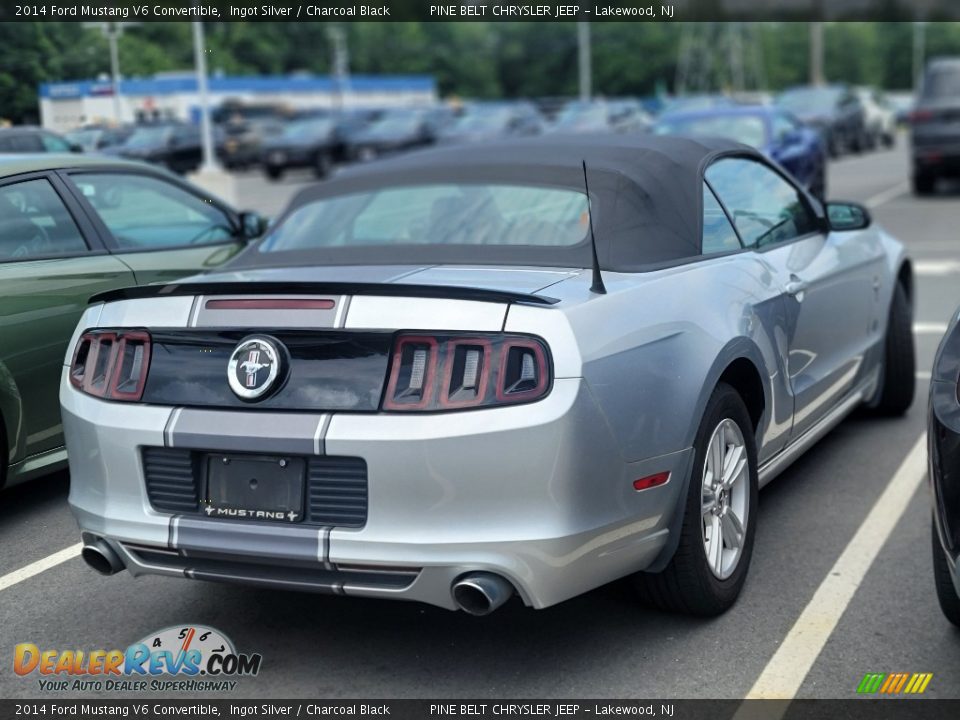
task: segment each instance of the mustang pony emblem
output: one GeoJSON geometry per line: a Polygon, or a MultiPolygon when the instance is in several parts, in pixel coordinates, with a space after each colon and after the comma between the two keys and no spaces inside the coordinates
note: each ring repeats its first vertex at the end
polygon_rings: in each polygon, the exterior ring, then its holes
{"type": "Polygon", "coordinates": [[[228,364],[228,381],[233,392],[243,400],[252,400],[262,397],[273,388],[279,376],[281,357],[276,341],[263,336],[255,336],[243,340],[234,350],[228,364]]]}

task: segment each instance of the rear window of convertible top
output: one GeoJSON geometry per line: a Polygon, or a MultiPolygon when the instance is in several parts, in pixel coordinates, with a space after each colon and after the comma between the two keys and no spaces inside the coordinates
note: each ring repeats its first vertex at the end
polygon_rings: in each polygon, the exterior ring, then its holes
{"type": "Polygon", "coordinates": [[[395,186],[315,200],[295,210],[269,233],[258,246],[261,253],[343,247],[409,245],[460,245],[573,246],[585,240],[589,227],[587,195],[574,190],[517,185],[444,183],[425,185],[395,186]]]}

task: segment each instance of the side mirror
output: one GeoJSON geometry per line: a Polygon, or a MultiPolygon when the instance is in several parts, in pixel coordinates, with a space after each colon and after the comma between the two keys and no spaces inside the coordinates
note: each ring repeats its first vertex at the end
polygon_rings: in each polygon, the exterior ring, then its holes
{"type": "Polygon", "coordinates": [[[71,153],[83,153],[84,151],[82,146],[76,143],[72,143],[68,146],[71,153]]]}
{"type": "Polygon", "coordinates": [[[268,224],[267,219],[255,212],[244,211],[240,213],[239,216],[242,237],[245,239],[253,239],[258,237],[266,231],[268,224]]]}
{"type": "Polygon", "coordinates": [[[837,202],[830,202],[825,205],[830,230],[843,232],[866,229],[871,225],[872,220],[868,211],[864,206],[855,203],[837,202]]]}

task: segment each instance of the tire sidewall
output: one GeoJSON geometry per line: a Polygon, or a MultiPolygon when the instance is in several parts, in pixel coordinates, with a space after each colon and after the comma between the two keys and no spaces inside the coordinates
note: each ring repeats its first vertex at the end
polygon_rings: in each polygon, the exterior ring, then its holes
{"type": "Polygon", "coordinates": [[[755,536],[758,499],[758,479],[756,441],[755,432],[747,410],[740,396],[731,386],[720,383],[708,402],[696,437],[694,462],[689,485],[681,542],[697,543],[700,551],[693,555],[697,560],[692,568],[710,598],[724,609],[733,603],[740,591],[749,568],[755,536]],[[724,579],[717,578],[709,567],[703,546],[701,505],[702,477],[709,440],[717,426],[725,419],[730,419],[738,425],[743,436],[748,457],[749,485],[747,500],[747,517],[745,521],[744,543],[737,566],[730,576],[724,579]]]}

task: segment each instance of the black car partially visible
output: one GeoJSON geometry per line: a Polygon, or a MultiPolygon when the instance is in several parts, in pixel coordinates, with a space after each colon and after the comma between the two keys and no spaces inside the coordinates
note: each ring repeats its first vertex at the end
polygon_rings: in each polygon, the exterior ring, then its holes
{"type": "Polygon", "coordinates": [[[817,128],[821,133],[831,157],[837,157],[846,152],[861,152],[868,147],[869,141],[865,110],[852,87],[841,84],[830,85],[798,87],[787,90],[777,97],[776,104],[806,124],[817,128]]]}
{"type": "Polygon", "coordinates": [[[263,138],[260,149],[260,161],[267,177],[274,180],[281,178],[286,171],[296,168],[311,168],[317,178],[323,178],[330,174],[336,164],[348,160],[350,140],[380,113],[369,110],[352,110],[333,113],[317,113],[300,116],[285,124],[279,132],[263,138]]]}
{"type": "Polygon", "coordinates": [[[454,117],[454,111],[444,105],[419,108],[399,108],[385,111],[382,116],[352,136],[349,141],[346,151],[347,159],[354,161],[366,161],[404,151],[433,144],[436,140],[438,135],[454,117]]]}
{"type": "Polygon", "coordinates": [[[83,152],[82,148],[78,145],[53,132],[38,127],[28,126],[17,126],[6,128],[0,128],[0,153],[38,153],[51,152],[58,153],[83,152]]]}
{"type": "Polygon", "coordinates": [[[137,126],[125,143],[114,150],[116,154],[126,158],[144,161],[162,166],[174,172],[183,174],[197,170],[202,162],[202,148],[200,127],[184,123],[157,123],[137,126]]]}
{"type": "Polygon", "coordinates": [[[954,318],[942,340],[935,359],[931,378],[928,411],[929,482],[933,501],[932,543],[935,587],[942,611],[950,622],[960,628],[960,384],[960,328],[958,324],[959,315],[955,313],[954,318]]]}
{"type": "Polygon", "coordinates": [[[912,151],[912,183],[914,192],[919,195],[927,195],[933,192],[938,178],[949,176],[960,176],[960,58],[936,58],[928,63],[916,104],[910,116],[912,151]]]}

